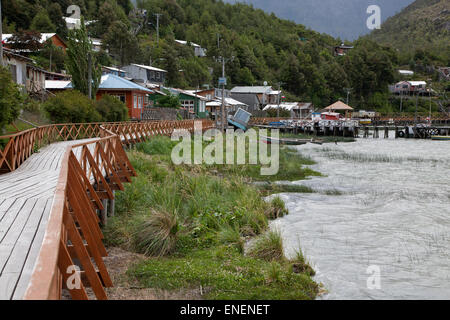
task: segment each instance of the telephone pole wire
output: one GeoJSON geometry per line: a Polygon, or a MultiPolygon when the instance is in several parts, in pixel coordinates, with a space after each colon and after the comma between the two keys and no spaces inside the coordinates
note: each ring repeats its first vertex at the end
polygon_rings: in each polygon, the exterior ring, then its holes
{"type": "Polygon", "coordinates": [[[157,31],[157,43],[159,46],[159,23],[160,17],[163,15],[158,13],[157,14],[153,14],[155,15],[157,19],[157,23],[156,27],[157,31]]]}

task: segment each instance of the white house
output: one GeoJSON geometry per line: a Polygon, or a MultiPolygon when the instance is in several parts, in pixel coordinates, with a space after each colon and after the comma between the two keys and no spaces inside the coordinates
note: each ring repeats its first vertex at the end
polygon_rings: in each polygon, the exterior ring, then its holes
{"type": "Polygon", "coordinates": [[[185,45],[189,45],[193,47],[194,47],[195,56],[200,57],[205,57],[206,55],[207,50],[199,45],[195,43],[182,40],[175,40],[178,44],[185,45]]]}
{"type": "Polygon", "coordinates": [[[128,77],[132,79],[137,82],[141,82],[147,85],[154,85],[163,86],[164,84],[167,73],[167,71],[165,70],[150,66],[140,65],[136,64],[132,64],[121,68],[126,71],[128,77]]]}

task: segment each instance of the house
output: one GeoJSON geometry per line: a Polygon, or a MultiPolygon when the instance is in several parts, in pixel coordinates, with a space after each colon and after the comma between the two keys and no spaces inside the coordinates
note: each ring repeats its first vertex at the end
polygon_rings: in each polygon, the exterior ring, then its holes
{"type": "Polygon", "coordinates": [[[190,114],[195,114],[196,117],[201,118],[208,118],[208,113],[206,107],[207,99],[200,95],[184,90],[171,88],[169,90],[171,94],[178,96],[180,102],[183,109],[187,110],[190,114]]]}
{"type": "Polygon", "coordinates": [[[243,87],[237,86],[239,87],[234,87],[231,91],[231,98],[242,102],[248,106],[246,110],[251,112],[261,110],[268,104],[277,104],[279,99],[280,99],[281,91],[274,91],[271,86],[257,86],[243,87]]]}
{"type": "Polygon", "coordinates": [[[33,63],[33,60],[12,51],[6,48],[3,48],[3,55],[4,63],[11,73],[13,81],[18,84],[22,86],[24,91],[26,90],[27,82],[27,65],[33,63]]]}
{"type": "MultiPolygon", "coordinates": [[[[65,53],[67,46],[62,38],[60,37],[55,33],[41,33],[41,37],[39,41],[42,45],[43,44],[49,40],[51,40],[54,46],[61,48],[65,53]]],[[[3,34],[2,37],[2,41],[4,42],[4,46],[8,49],[8,40],[12,39],[13,34],[3,34]]]]}
{"type": "Polygon", "coordinates": [[[178,44],[185,45],[189,45],[193,47],[194,47],[194,53],[196,57],[206,57],[206,54],[207,50],[199,45],[195,43],[182,40],[175,40],[178,44]]]}
{"type": "MultiPolygon", "coordinates": [[[[153,91],[138,85],[133,82],[112,74],[102,75],[98,91],[97,90],[96,99],[99,100],[105,95],[109,95],[117,97],[121,101],[126,104],[129,111],[129,115],[130,119],[140,120],[145,108],[150,105],[148,95],[153,93],[153,91]]],[[[46,90],[55,93],[73,88],[71,81],[61,81],[47,80],[45,83],[46,90]]]]}
{"type": "Polygon", "coordinates": [[[150,85],[154,85],[163,86],[164,84],[167,72],[166,70],[161,69],[150,66],[140,65],[136,64],[132,64],[123,68],[126,72],[128,77],[136,81],[140,82],[147,86],[150,85]]]}
{"type": "MultiPolygon", "coordinates": [[[[89,38],[92,43],[92,50],[95,52],[99,52],[103,49],[102,48],[103,43],[101,39],[93,38],[89,38]]],[[[108,52],[108,50],[105,51],[108,52]]]]}
{"type": "Polygon", "coordinates": [[[438,70],[439,77],[439,81],[450,81],[450,67],[439,67],[438,70]]]}
{"type": "Polygon", "coordinates": [[[353,46],[348,46],[343,43],[339,46],[335,46],[334,49],[334,55],[337,56],[345,56],[350,50],[354,48],[353,46]]]}
{"type": "Polygon", "coordinates": [[[103,75],[112,74],[121,77],[125,78],[126,76],[126,71],[115,67],[112,67],[102,66],[102,73],[103,75]]]}
{"type": "Polygon", "coordinates": [[[426,90],[427,84],[425,81],[402,81],[397,83],[396,83],[394,88],[393,89],[393,93],[397,94],[401,94],[405,95],[405,94],[409,95],[410,94],[420,93],[424,93],[428,90],[426,90]]]}
{"type": "Polygon", "coordinates": [[[408,77],[408,76],[412,76],[414,75],[414,71],[408,70],[398,70],[398,73],[403,76],[408,77]]]}
{"type": "Polygon", "coordinates": [[[27,71],[26,90],[29,93],[42,95],[45,91],[45,83],[47,76],[47,71],[36,66],[28,63],[27,67],[27,71]]]}
{"type": "Polygon", "coordinates": [[[270,104],[266,106],[263,110],[266,111],[270,109],[278,109],[278,108],[287,110],[291,112],[291,117],[297,119],[302,119],[309,118],[314,111],[314,107],[312,103],[290,102],[282,102],[284,103],[280,103],[280,105],[276,104],[270,104]]]}
{"type": "Polygon", "coordinates": [[[141,120],[144,108],[148,107],[149,103],[148,95],[153,93],[153,91],[118,76],[112,74],[102,75],[98,91],[96,97],[98,101],[103,96],[107,94],[117,97],[121,101],[125,103],[129,111],[129,118],[141,120]]]}
{"type": "MultiPolygon", "coordinates": [[[[239,108],[244,109],[248,107],[246,104],[231,98],[225,98],[224,103],[224,105],[226,109],[227,114],[232,114],[236,112],[239,108]]],[[[215,119],[216,113],[219,113],[222,105],[222,98],[220,97],[216,97],[215,99],[211,100],[206,103],[206,109],[215,119]]]]}

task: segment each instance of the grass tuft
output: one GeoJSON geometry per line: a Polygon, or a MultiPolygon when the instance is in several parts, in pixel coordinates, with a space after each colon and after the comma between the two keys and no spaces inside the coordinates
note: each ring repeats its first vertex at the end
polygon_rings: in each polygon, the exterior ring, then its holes
{"type": "Polygon", "coordinates": [[[175,214],[166,212],[159,212],[153,211],[152,214],[145,218],[142,224],[138,226],[136,231],[133,235],[135,248],[140,253],[150,256],[159,256],[159,257],[167,255],[174,250],[179,230],[177,219],[175,214]]]}
{"type": "Polygon", "coordinates": [[[249,256],[271,262],[272,261],[281,261],[285,260],[283,249],[283,243],[280,231],[270,231],[257,239],[248,252],[249,256]]]}

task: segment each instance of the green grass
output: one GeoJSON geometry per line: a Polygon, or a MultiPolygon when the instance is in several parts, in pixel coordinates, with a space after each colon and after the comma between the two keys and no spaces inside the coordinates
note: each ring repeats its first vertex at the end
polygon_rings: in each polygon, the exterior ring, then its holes
{"type": "Polygon", "coordinates": [[[270,231],[256,239],[255,243],[252,246],[249,251],[249,255],[253,257],[271,262],[273,261],[277,261],[281,262],[285,259],[283,249],[283,243],[280,231],[270,231]]]}
{"type": "Polygon", "coordinates": [[[188,255],[178,257],[150,259],[129,270],[129,275],[137,280],[142,287],[171,290],[203,287],[206,293],[204,298],[208,299],[231,300],[305,300],[314,299],[318,291],[318,286],[306,273],[294,273],[295,262],[288,262],[278,263],[276,277],[273,271],[273,264],[259,259],[242,255],[239,251],[234,248],[221,246],[213,248],[194,250],[188,255]]]}
{"type": "MultiPolygon", "coordinates": [[[[271,201],[264,201],[260,189],[252,184],[253,178],[247,171],[206,165],[173,165],[170,156],[174,143],[167,138],[158,137],[147,143],[139,144],[127,154],[138,175],[131,184],[125,185],[125,191],[117,194],[116,205],[116,215],[104,229],[106,244],[112,246],[119,246],[125,249],[146,254],[149,259],[127,273],[144,287],[168,289],[186,289],[202,285],[207,292],[206,299],[313,299],[317,293],[317,285],[310,277],[310,272],[297,273],[293,271],[295,262],[291,262],[284,258],[282,245],[277,247],[277,266],[262,256],[249,256],[244,254],[245,243],[249,238],[264,234],[264,239],[270,220],[289,214],[284,203],[278,196],[271,201]]],[[[285,156],[294,161],[298,155],[286,150],[285,156]]],[[[301,171],[297,176],[306,176],[306,171],[300,166],[291,166],[301,171]]]]}

